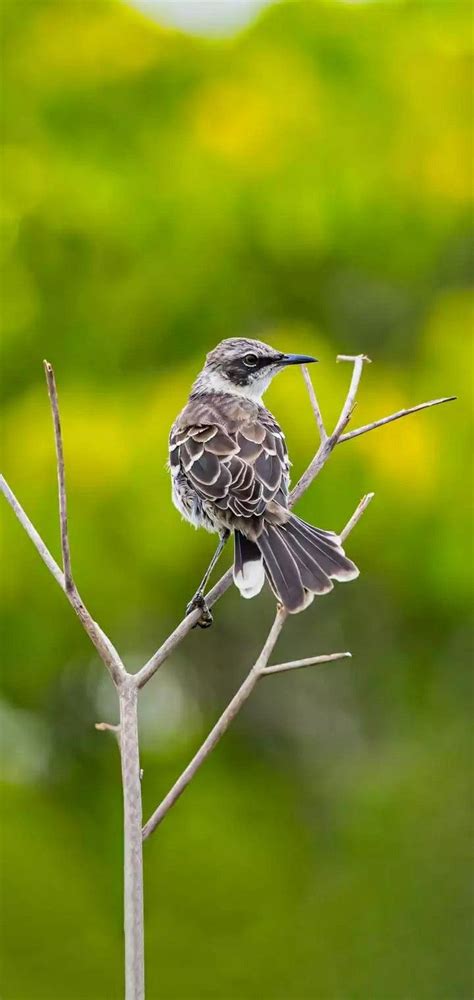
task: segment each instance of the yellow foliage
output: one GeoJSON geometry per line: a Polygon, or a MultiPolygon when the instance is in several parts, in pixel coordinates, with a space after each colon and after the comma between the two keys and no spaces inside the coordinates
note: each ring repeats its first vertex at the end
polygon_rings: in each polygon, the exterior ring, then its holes
{"type": "Polygon", "coordinates": [[[97,0],[81,3],[55,3],[40,9],[14,51],[9,57],[24,79],[42,88],[55,87],[63,80],[78,86],[85,81],[88,86],[138,73],[159,59],[165,49],[168,32],[164,29],[150,30],[150,25],[140,18],[126,15],[126,24],[119,4],[97,0]],[[41,52],[41,60],[29,59],[31,51],[41,52]]]}
{"type": "Polygon", "coordinates": [[[237,77],[227,75],[202,87],[195,100],[193,109],[194,127],[197,140],[205,148],[237,166],[244,166],[250,172],[257,175],[270,172],[285,158],[292,155],[291,136],[295,138],[303,132],[306,138],[317,135],[319,122],[318,91],[316,78],[305,65],[303,58],[298,60],[287,53],[263,49],[256,64],[245,65],[237,77]]]}
{"type": "MultiPolygon", "coordinates": [[[[392,493],[403,494],[405,500],[408,504],[426,502],[433,493],[438,484],[441,470],[436,445],[436,436],[432,426],[428,425],[421,414],[388,425],[360,438],[353,446],[360,449],[368,468],[372,468],[374,477],[378,482],[385,480],[389,485],[392,493]]],[[[371,405],[375,415],[385,415],[411,405],[411,401],[404,395],[393,388],[379,386],[371,395],[371,405]]]]}

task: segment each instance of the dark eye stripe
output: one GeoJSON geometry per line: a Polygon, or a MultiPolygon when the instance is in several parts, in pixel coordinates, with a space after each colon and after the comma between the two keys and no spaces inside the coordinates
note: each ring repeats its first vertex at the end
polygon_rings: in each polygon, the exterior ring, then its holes
{"type": "Polygon", "coordinates": [[[283,355],[278,355],[271,357],[260,357],[258,360],[258,368],[263,368],[274,363],[278,362],[283,355]]]}
{"type": "Polygon", "coordinates": [[[273,356],[260,356],[252,352],[248,352],[229,366],[228,370],[230,374],[234,373],[234,377],[244,377],[247,379],[252,375],[278,362],[285,356],[281,354],[276,354],[273,356]],[[246,364],[246,357],[251,357],[256,360],[256,364],[246,364]]]}

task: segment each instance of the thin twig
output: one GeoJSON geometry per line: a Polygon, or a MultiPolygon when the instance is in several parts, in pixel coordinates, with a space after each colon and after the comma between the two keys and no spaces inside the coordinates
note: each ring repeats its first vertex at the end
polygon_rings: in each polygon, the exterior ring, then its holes
{"type": "Polygon", "coordinates": [[[350,361],[354,366],[350,384],[340,416],[332,433],[322,441],[316,454],[290,494],[289,503],[290,508],[297,502],[324,466],[338,442],[343,431],[350,419],[355,403],[356,396],[363,369],[364,363],[370,363],[370,359],[366,355],[351,356],[339,355],[336,361],[350,361]]]}
{"type": "Polygon", "coordinates": [[[64,574],[54,559],[34,526],[28,517],[8,484],[2,475],[0,475],[0,490],[9,504],[27,534],[33,543],[43,561],[63,591],[66,593],[65,581],[64,574]]]}
{"type": "Polygon", "coordinates": [[[352,657],[351,652],[342,652],[340,653],[325,654],[293,661],[286,662],[286,663],[269,666],[262,669],[261,673],[267,675],[280,673],[308,667],[352,657]]]}
{"type": "MultiPolygon", "coordinates": [[[[338,425],[330,437],[322,441],[319,449],[303,475],[292,491],[289,498],[289,506],[292,507],[302,495],[323,467],[336,444],[367,432],[384,423],[432,405],[451,400],[456,397],[451,397],[422,404],[348,433],[336,437],[336,430],[339,425],[345,424],[350,416],[354,400],[354,388],[357,389],[364,362],[369,360],[363,355],[353,357],[342,355],[338,359],[354,362],[354,373],[338,425]]],[[[135,676],[138,687],[142,688],[197,622],[201,611],[196,610],[181,621],[171,634],[135,676]]],[[[0,488],[34,544],[41,557],[63,590],[65,590],[64,576],[37,532],[11,491],[4,479],[0,476],[0,488]]],[[[232,583],[232,570],[227,570],[207,595],[206,600],[211,608],[226,591],[232,583]]],[[[120,660],[117,652],[97,624],[93,623],[96,634],[107,648],[107,655],[120,660]]],[[[78,605],[75,609],[82,621],[84,619],[81,610],[78,605]]]]}
{"type": "Polygon", "coordinates": [[[67,502],[64,459],[58,399],[53,368],[46,361],[44,365],[52,411],[57,463],[61,545],[64,571],[62,572],[6,482],[0,477],[0,488],[48,568],[68,599],[109,672],[119,696],[120,706],[120,726],[112,726],[106,723],[96,723],[96,729],[113,731],[118,738],[121,759],[124,806],[124,916],[126,1000],[144,1000],[143,866],[142,849],[141,771],[139,764],[139,749],[137,719],[138,690],[134,677],[128,674],[113,644],[90,615],[79,594],[72,576],[67,521],[67,502]]]}
{"type": "Polygon", "coordinates": [[[363,496],[352,516],[343,529],[340,535],[341,541],[345,541],[345,540],[359,521],[363,514],[375,495],[374,491],[363,496]]]}
{"type": "MultiPolygon", "coordinates": [[[[61,544],[64,572],[60,568],[4,479],[0,476],[0,489],[49,570],[67,597],[112,677],[120,699],[120,727],[97,722],[96,729],[114,731],[120,737],[120,744],[124,798],[126,992],[127,1000],[142,1000],[144,992],[143,934],[143,893],[140,768],[137,717],[138,690],[142,687],[195,624],[200,614],[198,609],[181,622],[156,653],[135,676],[128,674],[113,644],[90,615],[82,601],[73,580],[68,534],[65,470],[58,399],[53,368],[45,361],[45,370],[52,410],[57,462],[61,544]]],[[[254,688],[259,678],[268,673],[277,673],[346,657],[349,653],[334,653],[268,667],[268,661],[288,615],[285,609],[279,608],[265,645],[246,679],[191,762],[144,827],[143,837],[147,837],[161,821],[220,739],[254,688]]],[[[350,385],[340,417],[332,434],[327,437],[321,412],[308,372],[303,372],[321,437],[321,444],[315,456],[288,499],[291,506],[296,502],[324,465],[337,443],[360,435],[408,414],[455,398],[434,400],[394,414],[346,434],[342,433],[352,414],[364,362],[370,360],[363,355],[352,357],[340,355],[338,360],[352,362],[354,366],[350,385]]],[[[231,584],[232,572],[227,571],[206,597],[211,607],[231,584]]],[[[361,502],[341,534],[344,540],[362,515],[373,495],[369,493],[361,502]]]]}
{"type": "Polygon", "coordinates": [[[456,400],[457,396],[450,396],[429,401],[410,408],[402,409],[393,414],[375,421],[371,423],[360,427],[341,435],[338,444],[357,437],[384,425],[409,415],[428,408],[445,403],[456,400]]]}
{"type": "Polygon", "coordinates": [[[368,363],[372,363],[371,359],[366,355],[362,354],[353,356],[341,354],[336,356],[336,363],[343,362],[349,362],[353,363],[359,360],[368,363]]]}
{"type": "Polygon", "coordinates": [[[64,574],[54,559],[24,510],[5,480],[3,476],[0,476],[0,489],[16,516],[37,550],[43,561],[68,599],[100,657],[106,666],[116,686],[120,685],[127,673],[119,655],[111,641],[94,620],[85,606],[72,579],[68,589],[64,574]]]}
{"type": "Polygon", "coordinates": [[[328,436],[326,432],[322,415],[314,388],[307,366],[302,366],[302,372],[316,421],[318,428],[321,442],[326,440],[328,436]]]}
{"type": "Polygon", "coordinates": [[[266,665],[285,622],[288,614],[284,608],[278,608],[271,630],[261,653],[237,692],[189,764],[161,803],[154,812],[143,828],[143,839],[147,838],[156,828],[170,809],[181,795],[200,767],[215,747],[253,690],[261,675],[262,668],[266,665]]]}
{"type": "Polygon", "coordinates": [[[338,421],[331,437],[335,446],[341,434],[351,417],[356,401],[357,393],[365,362],[371,364],[371,359],[362,354],[357,356],[337,355],[336,362],[349,362],[353,363],[353,372],[347,396],[338,421]]]}
{"type": "Polygon", "coordinates": [[[112,643],[94,620],[85,606],[75,584],[72,574],[67,517],[67,499],[65,477],[64,450],[62,439],[59,403],[53,367],[49,362],[44,361],[44,365],[52,413],[56,452],[61,545],[63,560],[65,592],[84,628],[110,673],[115,684],[119,686],[127,674],[119,656],[112,643]]]}
{"type": "Polygon", "coordinates": [[[61,544],[66,591],[73,590],[74,584],[72,575],[67,516],[67,498],[65,480],[65,470],[64,455],[58,399],[54,371],[52,365],[45,359],[43,363],[45,372],[52,413],[57,463],[58,493],[59,505],[61,544]]]}
{"type": "MultiPolygon", "coordinates": [[[[144,826],[143,831],[143,839],[147,838],[161,822],[169,810],[181,795],[196,773],[219,741],[252,692],[259,679],[264,674],[268,661],[288,615],[286,609],[279,607],[270,632],[259,656],[239,689],[191,761],[144,826]]],[[[341,538],[345,538],[357,523],[366,509],[374,494],[364,496],[352,516],[341,533],[341,538]]],[[[330,654],[329,659],[340,658],[351,654],[330,654]]],[[[268,672],[279,672],[279,669],[270,668],[268,672]]]]}

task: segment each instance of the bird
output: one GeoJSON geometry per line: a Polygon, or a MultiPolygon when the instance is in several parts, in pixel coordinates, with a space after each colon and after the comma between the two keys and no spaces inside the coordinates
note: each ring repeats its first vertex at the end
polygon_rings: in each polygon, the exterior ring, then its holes
{"type": "Polygon", "coordinates": [[[263,403],[262,397],[274,377],[289,366],[310,364],[318,360],[311,356],[281,352],[259,340],[233,337],[222,340],[206,357],[204,366],[193,383],[188,401],[174,422],[170,431],[168,466],[171,474],[173,503],[184,518],[197,528],[202,527],[219,535],[219,544],[201,583],[186,609],[187,614],[198,608],[202,612],[197,623],[204,629],[212,624],[212,615],[205,601],[204,592],[211,574],[230,536],[234,539],[233,580],[242,597],[249,599],[259,594],[267,580],[279,604],[292,614],[304,611],[316,595],[327,594],[333,587],[333,582],[354,580],[360,574],[357,566],[346,556],[338,533],[314,527],[289,510],[290,461],[283,432],[276,419],[263,403]]]}

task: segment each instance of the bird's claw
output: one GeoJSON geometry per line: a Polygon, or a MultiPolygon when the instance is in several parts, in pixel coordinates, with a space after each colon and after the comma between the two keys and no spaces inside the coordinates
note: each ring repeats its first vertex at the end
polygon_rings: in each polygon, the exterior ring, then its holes
{"type": "Polygon", "coordinates": [[[213,617],[211,612],[207,605],[203,594],[197,593],[186,607],[186,616],[198,609],[201,611],[200,617],[193,627],[207,628],[211,626],[213,622],[213,617]]]}

